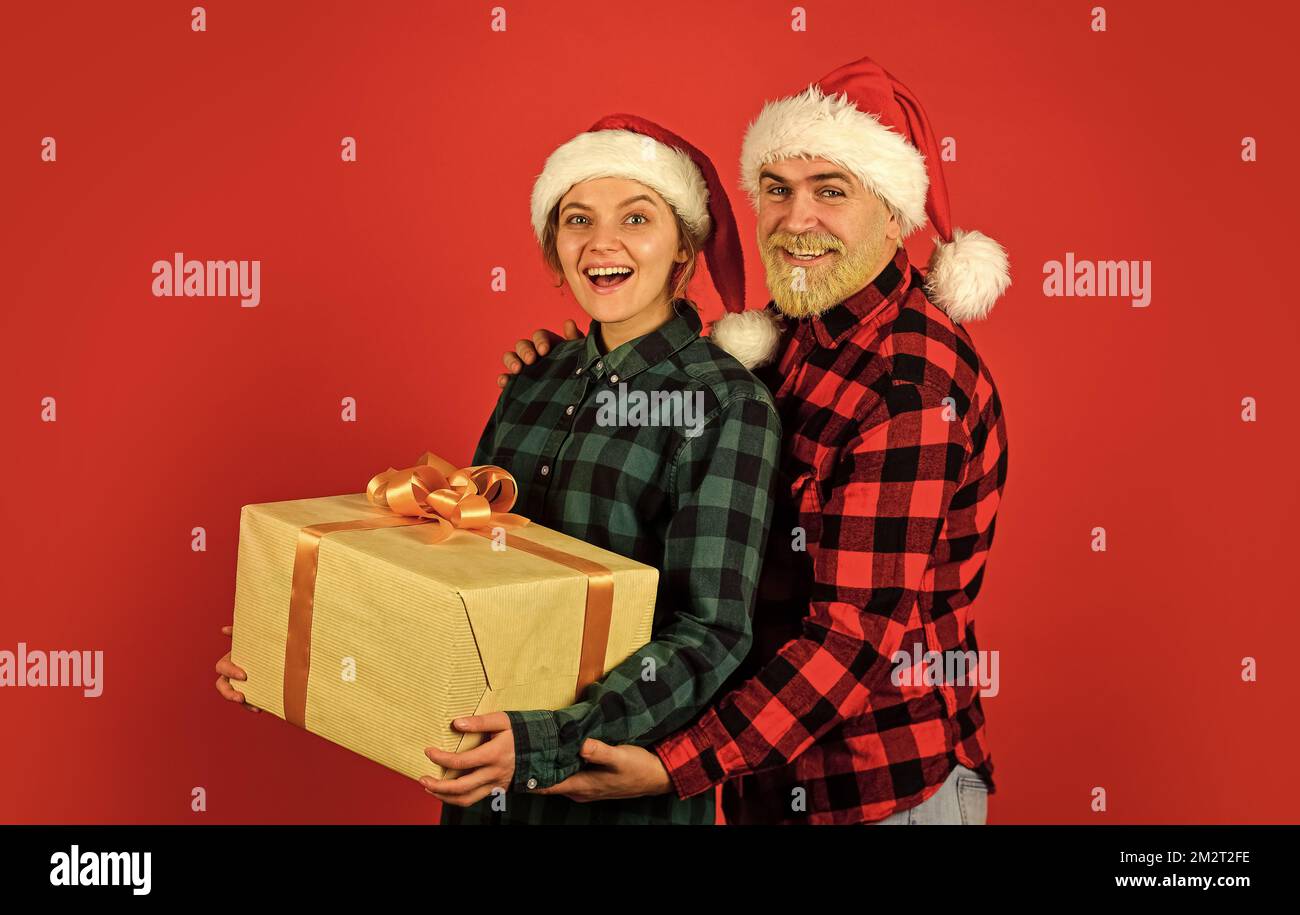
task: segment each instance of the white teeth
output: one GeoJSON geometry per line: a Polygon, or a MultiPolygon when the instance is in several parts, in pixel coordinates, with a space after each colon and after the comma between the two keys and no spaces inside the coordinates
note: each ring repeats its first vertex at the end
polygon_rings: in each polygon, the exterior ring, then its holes
{"type": "Polygon", "coordinates": [[[590,276],[600,276],[630,274],[634,271],[629,267],[621,266],[615,267],[598,267],[588,268],[585,272],[590,276]]]}
{"type": "Polygon", "coordinates": [[[821,256],[826,253],[826,250],[818,251],[814,253],[803,253],[791,251],[786,249],[788,253],[797,258],[802,259],[812,259],[821,256]]]}

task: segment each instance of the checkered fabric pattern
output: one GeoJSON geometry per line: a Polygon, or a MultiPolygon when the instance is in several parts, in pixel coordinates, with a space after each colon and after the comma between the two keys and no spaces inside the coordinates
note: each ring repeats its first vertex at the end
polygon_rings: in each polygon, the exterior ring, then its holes
{"type": "Polygon", "coordinates": [[[896,652],[977,652],[972,606],[980,590],[1007,472],[1007,434],[998,392],[968,333],[925,297],[920,276],[902,248],[870,285],[818,317],[787,322],[780,355],[768,378],[785,430],[776,512],[755,612],[755,648],[714,705],[699,721],[655,746],[681,798],[707,795],[724,781],[723,806],[729,823],[851,823],[873,821],[917,805],[936,792],[958,762],[976,771],[994,789],[978,683],[963,681],[900,686],[894,676],[896,652]]]}
{"type": "Polygon", "coordinates": [[[712,823],[716,817],[712,792],[685,800],[674,795],[578,804],[560,796],[529,795],[526,788],[552,786],[580,769],[579,751],[585,738],[644,745],[692,723],[752,646],[751,616],[773,504],[772,492],[780,450],[780,424],[771,394],[753,375],[701,334],[700,316],[686,302],[676,302],[674,317],[658,330],[603,353],[596,322],[584,340],[566,342],[512,377],[483,433],[472,462],[499,464],[514,474],[521,490],[516,510],[545,525],[661,569],[652,641],[587,689],[577,704],[560,711],[509,712],[516,746],[516,773],[502,813],[493,811],[491,796],[466,809],[444,804],[443,823],[712,823]],[[636,411],[637,391],[654,407],[636,411]]]}

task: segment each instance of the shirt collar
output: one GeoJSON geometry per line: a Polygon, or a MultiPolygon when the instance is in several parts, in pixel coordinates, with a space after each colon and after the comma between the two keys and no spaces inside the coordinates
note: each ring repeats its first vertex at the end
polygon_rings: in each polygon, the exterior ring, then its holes
{"type": "Polygon", "coordinates": [[[817,341],[822,347],[834,349],[865,324],[874,322],[885,316],[890,304],[901,301],[910,285],[911,268],[906,249],[900,245],[895,255],[872,281],[848,298],[809,321],[817,341]]]}
{"type": "Polygon", "coordinates": [[[599,322],[593,319],[588,330],[578,373],[588,372],[598,378],[608,375],[611,383],[630,378],[641,371],[666,359],[698,337],[702,328],[702,323],[697,310],[684,300],[678,299],[673,302],[673,316],[656,330],[623,343],[610,352],[605,352],[601,339],[599,322]]]}

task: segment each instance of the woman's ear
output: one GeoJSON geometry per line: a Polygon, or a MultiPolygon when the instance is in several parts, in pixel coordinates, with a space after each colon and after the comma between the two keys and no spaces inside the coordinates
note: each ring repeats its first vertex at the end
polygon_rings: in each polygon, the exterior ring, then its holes
{"type": "Polygon", "coordinates": [[[689,253],[685,244],[680,244],[676,254],[673,259],[675,263],[684,264],[689,260],[689,253]]]}

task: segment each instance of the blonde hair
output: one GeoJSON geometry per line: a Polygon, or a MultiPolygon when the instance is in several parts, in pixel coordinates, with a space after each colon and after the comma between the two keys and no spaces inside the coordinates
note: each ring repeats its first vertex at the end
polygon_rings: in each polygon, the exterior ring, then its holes
{"type": "MultiPolygon", "coordinates": [[[[690,230],[676,211],[670,207],[676,224],[678,243],[686,249],[687,259],[684,263],[675,264],[669,276],[670,302],[683,298],[693,307],[698,307],[685,296],[694,275],[699,254],[703,246],[703,240],[698,238],[690,230]]],[[[557,277],[556,288],[565,285],[564,270],[558,255],[557,241],[559,208],[558,201],[549,214],[543,233],[541,243],[543,259],[546,265],[557,277]]]]}

